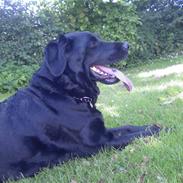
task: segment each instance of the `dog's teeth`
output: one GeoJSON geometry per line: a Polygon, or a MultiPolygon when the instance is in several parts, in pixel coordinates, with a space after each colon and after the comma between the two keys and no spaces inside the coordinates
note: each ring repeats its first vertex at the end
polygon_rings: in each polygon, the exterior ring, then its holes
{"type": "Polygon", "coordinates": [[[102,75],[108,76],[109,74],[105,72],[101,71],[103,70],[97,69],[97,68],[93,66],[93,67],[90,68],[93,70],[93,71],[98,73],[102,75]]]}
{"type": "Polygon", "coordinates": [[[98,71],[97,70],[95,67],[92,67],[93,72],[94,71],[98,71]]]}

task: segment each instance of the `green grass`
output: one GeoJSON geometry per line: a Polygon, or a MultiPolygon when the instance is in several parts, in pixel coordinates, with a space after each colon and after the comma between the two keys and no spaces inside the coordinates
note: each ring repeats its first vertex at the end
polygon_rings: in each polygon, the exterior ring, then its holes
{"type": "Polygon", "coordinates": [[[134,125],[140,125],[156,123],[166,127],[171,127],[175,129],[169,133],[162,132],[158,138],[153,137],[137,140],[132,144],[126,147],[123,151],[109,150],[104,151],[93,157],[85,159],[77,159],[55,167],[52,169],[45,169],[33,178],[22,179],[17,183],[41,183],[45,182],[54,183],[145,183],[174,183],[183,182],[183,91],[183,57],[176,58],[156,60],[149,64],[128,69],[125,71],[132,80],[135,86],[134,92],[129,93],[118,84],[114,86],[108,86],[100,84],[101,94],[98,101],[98,107],[103,113],[106,124],[109,127],[116,127],[116,126],[129,124],[134,125]],[[179,64],[178,67],[171,70],[172,66],[176,65],[179,64]]]}

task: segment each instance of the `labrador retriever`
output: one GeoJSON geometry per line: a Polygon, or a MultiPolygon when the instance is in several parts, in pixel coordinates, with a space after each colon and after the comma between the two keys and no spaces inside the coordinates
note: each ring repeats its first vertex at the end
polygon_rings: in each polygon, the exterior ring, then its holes
{"type": "Polygon", "coordinates": [[[132,84],[126,76],[119,76],[121,71],[105,66],[118,62],[127,57],[129,47],[127,42],[108,42],[103,40],[98,36],[93,33],[86,32],[73,32],[60,35],[58,39],[52,41],[46,46],[44,60],[39,70],[33,76],[28,87],[19,90],[12,96],[6,100],[0,103],[0,182],[9,179],[18,179],[22,177],[32,176],[43,167],[51,167],[56,164],[61,163],[76,157],[86,157],[95,154],[103,148],[123,148],[135,139],[141,137],[150,136],[154,134],[158,134],[161,129],[158,125],[140,126],[126,126],[108,129],[104,125],[104,121],[101,112],[97,110],[95,105],[99,94],[99,89],[96,84],[97,81],[107,84],[114,84],[121,80],[126,88],[130,91],[132,88],[132,84]]]}

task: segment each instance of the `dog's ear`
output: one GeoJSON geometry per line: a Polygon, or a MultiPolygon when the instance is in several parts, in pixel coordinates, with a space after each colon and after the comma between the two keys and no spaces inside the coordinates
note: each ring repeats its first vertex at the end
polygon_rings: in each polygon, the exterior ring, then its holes
{"type": "Polygon", "coordinates": [[[58,77],[64,72],[66,65],[66,60],[64,54],[65,47],[67,40],[64,35],[60,36],[58,43],[57,41],[53,41],[48,44],[45,49],[45,59],[46,65],[49,70],[53,76],[58,77]]]}

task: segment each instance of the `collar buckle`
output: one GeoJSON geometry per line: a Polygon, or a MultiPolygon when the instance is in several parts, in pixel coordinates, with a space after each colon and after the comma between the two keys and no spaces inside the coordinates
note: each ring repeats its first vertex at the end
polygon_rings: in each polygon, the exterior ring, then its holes
{"type": "Polygon", "coordinates": [[[88,103],[92,109],[94,106],[92,102],[94,100],[90,97],[84,96],[86,97],[79,98],[73,97],[76,99],[84,103],[88,103]]]}
{"type": "Polygon", "coordinates": [[[92,98],[88,97],[86,97],[86,96],[79,99],[83,102],[88,103],[92,102],[92,98]]]}

